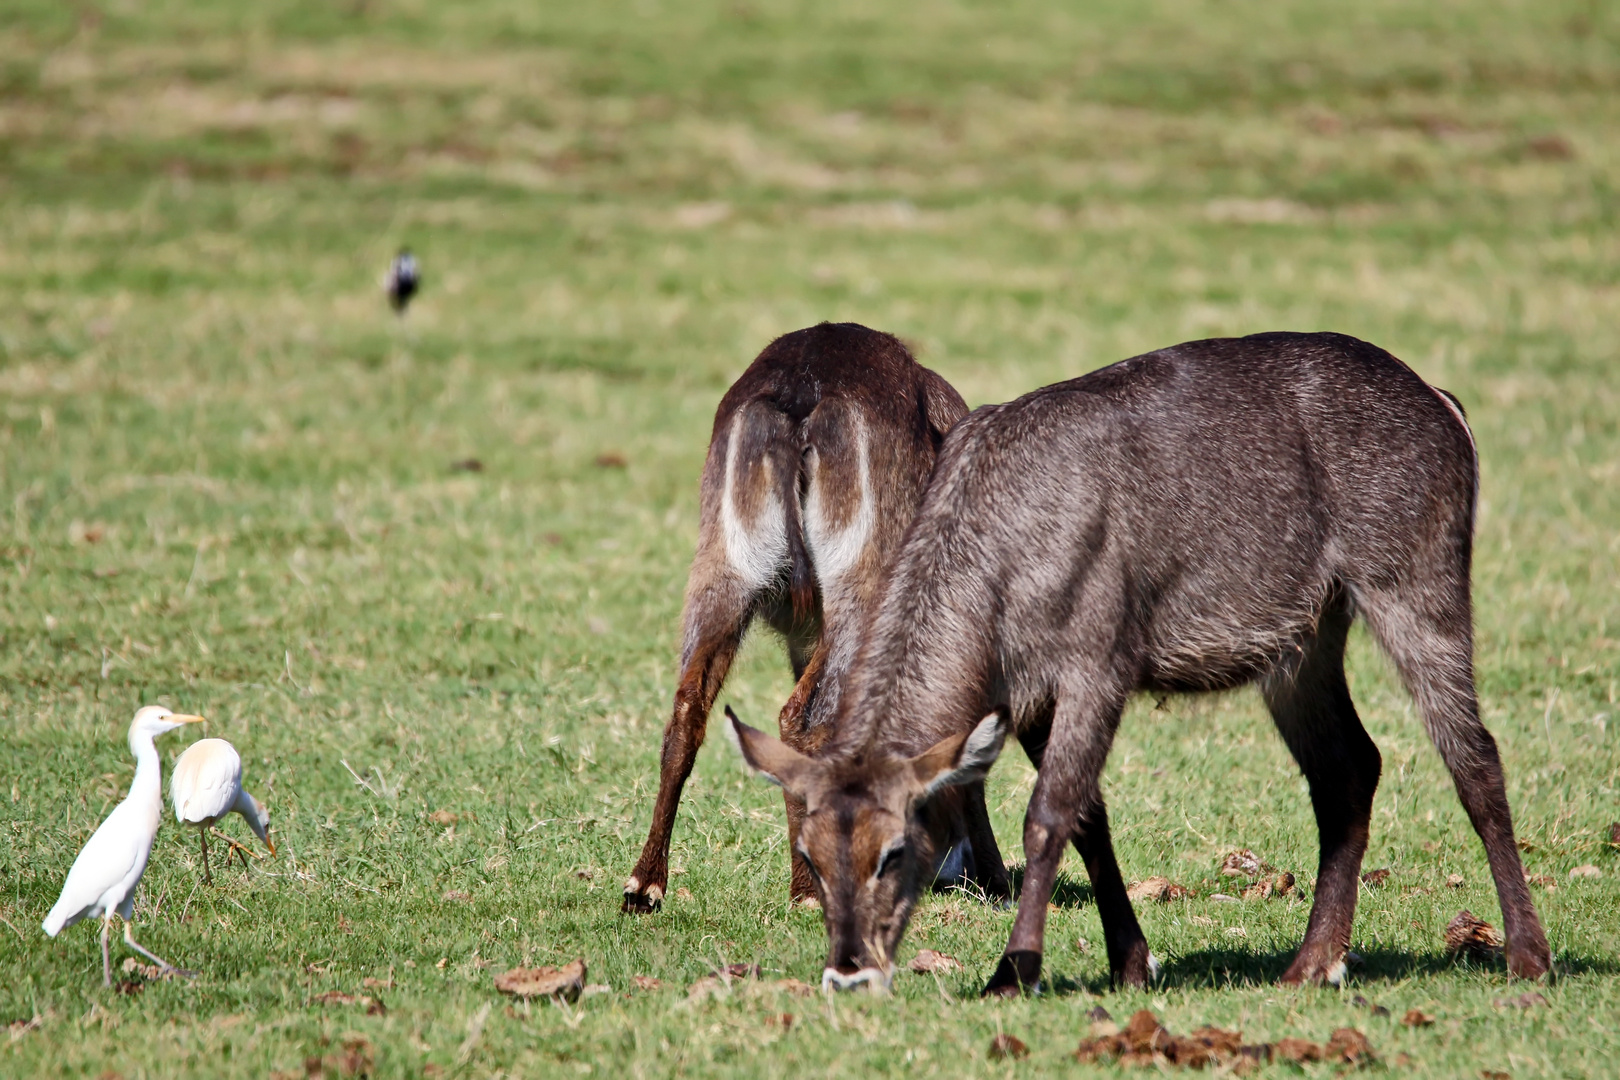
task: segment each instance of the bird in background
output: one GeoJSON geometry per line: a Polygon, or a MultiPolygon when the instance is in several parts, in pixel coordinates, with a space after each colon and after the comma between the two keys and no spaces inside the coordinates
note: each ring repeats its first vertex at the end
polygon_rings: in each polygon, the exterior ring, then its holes
{"type": "Polygon", "coordinates": [[[242,787],[242,763],[237,751],[226,739],[204,738],[189,746],[176,762],[171,775],[170,795],[177,821],[183,825],[195,825],[199,828],[205,883],[212,884],[208,858],[208,834],[212,831],[230,847],[225,861],[228,868],[232,853],[239,853],[245,867],[249,855],[256,859],[261,856],[214,829],[215,825],[229,813],[239,813],[274,856],[276,848],[268,836],[269,816],[263,805],[242,787]]]}
{"type": "Polygon", "coordinates": [[[391,305],[396,312],[403,315],[410,301],[420,287],[420,275],[417,260],[408,248],[401,248],[391,264],[385,283],[385,289],[391,305]]]}
{"type": "Polygon", "coordinates": [[[174,713],[161,706],[146,706],[138,710],[129,729],[128,744],[138,763],[129,794],[104,820],[74,860],[59,899],[42,924],[47,935],[54,938],[63,929],[89,916],[102,919],[101,943],[105,986],[111,986],[109,943],[111,920],[115,914],[123,921],[125,943],[170,973],[179,970],[134,941],[131,923],[135,890],[145,870],[162,814],[161,765],[154,739],[189,723],[203,722],[202,716],[174,713]]]}

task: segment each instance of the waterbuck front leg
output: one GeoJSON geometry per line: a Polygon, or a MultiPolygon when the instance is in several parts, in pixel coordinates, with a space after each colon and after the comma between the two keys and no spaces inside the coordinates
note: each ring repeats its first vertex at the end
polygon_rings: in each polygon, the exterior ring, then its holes
{"type": "MultiPolygon", "coordinates": [[[[1103,926],[1105,946],[1110,966],[1110,981],[1113,986],[1146,987],[1156,975],[1157,967],[1126,891],[1126,885],[1113,848],[1105,804],[1099,789],[1094,802],[1080,812],[1073,838],[1073,842],[1086,867],[1098,913],[1103,926]]],[[[1026,753],[1037,769],[1041,771],[1053,720],[1050,714],[1023,729],[1019,736],[1026,753]]]]}
{"type": "Polygon", "coordinates": [[[659,910],[667,888],[669,849],[676,811],[685,782],[689,777],[704,737],[708,715],[740,644],[750,609],[740,604],[713,605],[689,620],[687,639],[691,643],[675,694],[672,715],[664,731],[658,789],[649,834],[637,864],[625,884],[621,912],[629,914],[646,914],[659,910]]]}
{"type": "MultiPolygon", "coordinates": [[[[1086,672],[1089,677],[1073,680],[1074,691],[1059,695],[1050,732],[1037,753],[1039,773],[1026,816],[1024,835],[1025,873],[1014,925],[1006,949],[982,994],[1008,997],[1038,989],[1047,909],[1062,856],[1071,840],[1097,860],[1098,873],[1111,897],[1106,907],[1099,898],[1099,914],[1118,921],[1120,910],[1131,912],[1106,831],[1106,816],[1101,811],[1100,777],[1125,701],[1125,691],[1108,685],[1106,672],[1086,672]],[[1102,825],[1101,844],[1084,837],[1083,830],[1099,821],[1102,825]]],[[[1127,957],[1121,958],[1126,970],[1114,972],[1116,980],[1147,982],[1146,942],[1142,942],[1141,974],[1133,980],[1127,957]]],[[[1129,933],[1104,927],[1110,941],[1111,969],[1116,967],[1113,942],[1115,932],[1124,939],[1129,933]]]]}
{"type": "Polygon", "coordinates": [[[1288,984],[1342,982],[1359,888],[1359,872],[1368,843],[1373,802],[1381,770],[1381,756],[1359,720],[1350,697],[1343,670],[1344,645],[1352,616],[1347,603],[1338,599],[1322,613],[1316,636],[1302,643],[1301,651],[1262,680],[1261,690],[1276,725],[1307,780],[1319,832],[1320,858],[1314,899],[1301,950],[1279,981],[1288,984]]]}

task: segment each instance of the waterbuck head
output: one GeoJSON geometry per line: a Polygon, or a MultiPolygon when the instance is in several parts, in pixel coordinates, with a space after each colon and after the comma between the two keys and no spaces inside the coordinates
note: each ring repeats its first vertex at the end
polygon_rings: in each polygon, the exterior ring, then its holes
{"type": "Polygon", "coordinates": [[[806,811],[798,840],[798,852],[811,868],[830,941],[822,982],[823,989],[888,989],[893,975],[895,953],[919,891],[931,882],[938,831],[948,816],[939,810],[954,786],[982,778],[1001,751],[1006,729],[996,713],[986,717],[970,732],[946,738],[915,757],[813,759],[794,750],[781,741],[740,722],[728,706],[726,732],[750,768],[804,802],[806,811]]]}

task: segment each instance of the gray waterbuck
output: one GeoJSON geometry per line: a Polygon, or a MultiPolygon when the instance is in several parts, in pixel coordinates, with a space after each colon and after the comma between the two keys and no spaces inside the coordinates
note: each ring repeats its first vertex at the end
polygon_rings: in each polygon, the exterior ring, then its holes
{"type": "Polygon", "coordinates": [[[1048,900],[1065,846],[1074,843],[1090,875],[1115,984],[1145,985],[1156,966],[1130,904],[1113,850],[1099,779],[1128,694],[1218,691],[1254,682],[1308,783],[1320,839],[1319,873],[1303,944],[1282,982],[1338,982],[1343,975],[1381,758],[1354,710],[1342,667],[1347,631],[1358,613],[1398,671],[1484,845],[1502,906],[1509,972],[1531,978],[1549,971],[1550,953],[1521,871],[1496,743],[1480,722],[1473,680],[1470,563],[1478,474],[1474,442],[1460,406],[1382,349],[1344,335],[1279,333],[1178,344],[973,413],[951,431],[846,683],[832,737],[816,760],[729,718],[745,761],[806,803],[798,853],[813,867],[830,943],[824,985],[886,984],[939,826],[930,804],[952,785],[982,779],[1010,730],[1039,770],[1024,824],[1025,876],[1011,937],[984,993],[1009,995],[1038,986],[1048,900]]]}
{"type": "MultiPolygon", "coordinates": [[[[898,338],[857,325],[824,323],[772,341],[724,396],[717,411],[701,483],[700,534],[686,592],[680,670],[671,718],[664,731],[658,790],[648,839],[623,891],[622,911],[643,914],[659,909],[667,887],[669,848],[676,809],[706,729],[707,717],[748,627],[758,617],[782,634],[797,683],[778,720],[784,741],[808,754],[827,738],[862,624],[876,603],[882,581],[918,503],[946,432],[968,412],[962,398],[942,377],[918,364],[898,338]]],[[[988,820],[981,784],[964,788],[952,804],[947,850],[956,854],[944,874],[969,878],[993,898],[1011,894],[988,820]]],[[[815,898],[809,870],[795,857],[790,892],[794,900],[815,898]]],[[[787,796],[790,850],[796,850],[802,802],[787,796]]]]}

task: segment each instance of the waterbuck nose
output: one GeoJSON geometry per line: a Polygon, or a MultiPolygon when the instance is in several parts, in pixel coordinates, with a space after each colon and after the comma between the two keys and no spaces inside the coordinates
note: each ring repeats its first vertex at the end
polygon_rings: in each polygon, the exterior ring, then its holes
{"type": "Polygon", "coordinates": [[[822,985],[823,992],[852,990],[864,988],[876,993],[886,993],[890,988],[890,973],[878,968],[867,966],[849,973],[833,967],[826,967],[823,974],[822,985]]]}

